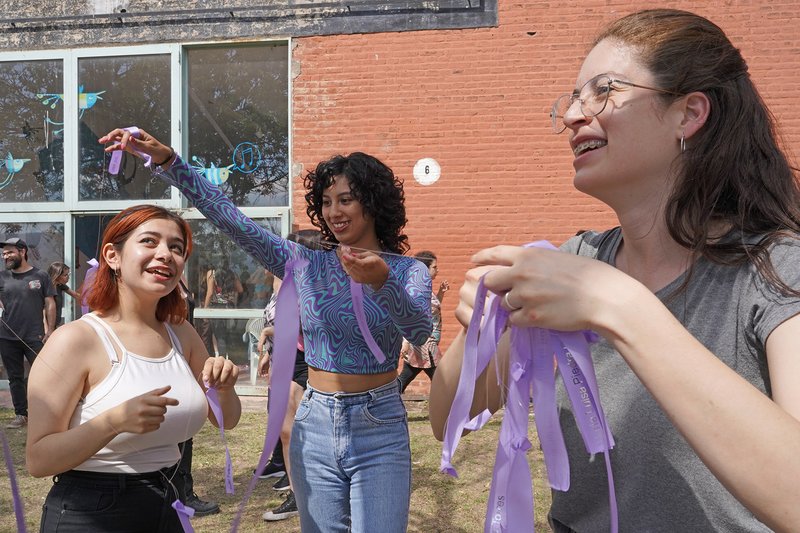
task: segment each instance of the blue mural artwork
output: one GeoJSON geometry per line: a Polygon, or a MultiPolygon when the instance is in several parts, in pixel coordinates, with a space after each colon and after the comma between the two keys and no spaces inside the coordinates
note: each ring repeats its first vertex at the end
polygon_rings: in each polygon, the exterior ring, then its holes
{"type": "Polygon", "coordinates": [[[245,174],[255,172],[261,164],[262,156],[258,145],[250,142],[242,142],[234,148],[233,156],[234,168],[245,174]]]}
{"type": "Polygon", "coordinates": [[[26,162],[32,161],[29,159],[15,159],[11,153],[9,152],[5,160],[4,165],[8,173],[6,177],[0,182],[0,190],[1,190],[10,184],[15,174],[20,171],[21,171],[26,162]]]}
{"type": "Polygon", "coordinates": [[[227,181],[231,173],[231,169],[236,168],[235,163],[224,167],[216,167],[212,161],[210,167],[205,167],[203,163],[196,156],[192,156],[192,161],[197,164],[192,166],[197,170],[197,172],[203,176],[210,182],[216,185],[221,185],[227,181]]]}
{"type": "MultiPolygon", "coordinates": [[[[79,115],[79,119],[82,118],[86,110],[91,109],[98,101],[102,99],[101,95],[107,91],[93,92],[84,92],[84,86],[80,85],[78,91],[79,115]]],[[[57,104],[63,101],[64,93],[38,93],[35,97],[40,100],[42,104],[51,109],[56,109],[57,104]]],[[[45,119],[45,124],[50,124],[58,126],[63,126],[64,122],[56,122],[51,120],[48,115],[45,119]]],[[[53,135],[58,135],[63,132],[63,127],[53,131],[53,135]]]]}

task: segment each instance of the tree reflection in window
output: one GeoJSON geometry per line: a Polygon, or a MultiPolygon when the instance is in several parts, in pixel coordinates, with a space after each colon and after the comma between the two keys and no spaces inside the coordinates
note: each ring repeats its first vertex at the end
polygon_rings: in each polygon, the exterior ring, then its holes
{"type": "Polygon", "coordinates": [[[187,51],[188,69],[189,157],[187,161],[204,171],[206,178],[217,182],[236,204],[242,206],[289,206],[288,115],[288,52],[286,43],[261,43],[233,46],[192,48],[187,51]]]}
{"type": "Polygon", "coordinates": [[[92,107],[79,110],[79,161],[80,167],[79,200],[138,200],[167,199],[170,194],[169,187],[144,167],[142,160],[126,153],[117,175],[110,174],[108,168],[110,156],[96,140],[115,127],[139,126],[165,142],[169,142],[171,127],[170,114],[171,106],[170,55],[158,55],[84,58],[79,61],[79,82],[85,94],[102,94],[102,99],[96,101],[92,107]]]}
{"type": "Polygon", "coordinates": [[[54,134],[54,123],[63,123],[63,66],[61,60],[40,60],[40,61],[6,62],[0,64],[0,202],[48,202],[63,201],[64,164],[63,149],[63,135],[54,134]]]}

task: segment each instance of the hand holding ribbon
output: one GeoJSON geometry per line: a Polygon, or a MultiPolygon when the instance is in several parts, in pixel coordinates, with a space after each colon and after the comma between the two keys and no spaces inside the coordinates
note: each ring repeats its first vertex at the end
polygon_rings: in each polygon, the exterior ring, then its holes
{"type": "Polygon", "coordinates": [[[173,150],[145,131],[137,127],[133,126],[124,128],[118,128],[98,139],[100,144],[113,143],[105,148],[105,152],[113,152],[108,170],[112,174],[118,174],[123,150],[142,158],[146,167],[150,167],[154,158],[158,161],[168,162],[172,158],[173,150]]]}
{"type": "MultiPolygon", "coordinates": [[[[551,486],[558,490],[567,490],[569,486],[569,467],[566,450],[558,419],[555,395],[554,357],[573,406],[577,423],[589,453],[604,452],[608,474],[612,533],[617,531],[617,509],[608,451],[615,445],[601,408],[589,347],[599,337],[591,331],[567,332],[511,325],[510,337],[508,389],[505,415],[502,423],[484,532],[533,531],[532,483],[525,453],[531,446],[527,438],[529,404],[532,396],[536,413],[535,419],[551,486]]],[[[451,460],[464,429],[478,429],[488,418],[486,411],[472,420],[468,420],[476,379],[486,368],[496,352],[500,338],[510,319],[509,311],[500,305],[502,298],[493,293],[488,299],[484,274],[477,288],[473,313],[467,331],[463,363],[457,391],[447,420],[442,455],[441,471],[456,475],[451,460]]],[[[555,249],[548,243],[541,241],[528,246],[555,249]]]]}

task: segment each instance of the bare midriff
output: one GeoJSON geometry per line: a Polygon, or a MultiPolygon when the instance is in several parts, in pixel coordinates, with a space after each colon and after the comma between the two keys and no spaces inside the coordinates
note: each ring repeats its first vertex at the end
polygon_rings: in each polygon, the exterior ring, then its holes
{"type": "Polygon", "coordinates": [[[378,374],[350,374],[334,373],[310,367],[308,369],[309,375],[308,382],[314,389],[328,393],[340,392],[351,393],[355,393],[364,392],[381,386],[391,382],[397,378],[397,372],[394,370],[378,374]]]}

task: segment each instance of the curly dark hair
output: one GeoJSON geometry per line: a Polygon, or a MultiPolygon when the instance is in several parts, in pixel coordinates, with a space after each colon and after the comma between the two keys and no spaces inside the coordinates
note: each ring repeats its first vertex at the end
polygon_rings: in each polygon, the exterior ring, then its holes
{"type": "Polygon", "coordinates": [[[382,248],[393,253],[404,254],[409,248],[407,236],[401,232],[407,222],[404,201],[403,183],[394,175],[391,169],[375,157],[359,152],[354,152],[347,156],[337,155],[326,161],[320,162],[314,171],[309,172],[303,182],[307,190],[305,197],[307,204],[306,211],[313,225],[319,228],[325,240],[332,242],[338,242],[322,217],[323,192],[332,185],[337,176],[346,176],[353,196],[374,220],[376,234],[382,248]]]}

